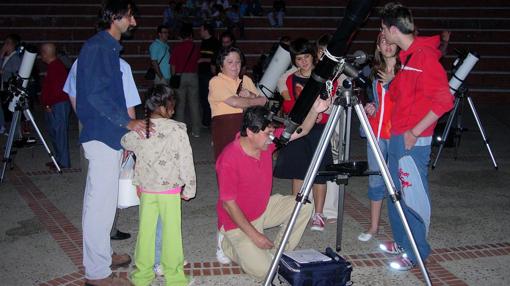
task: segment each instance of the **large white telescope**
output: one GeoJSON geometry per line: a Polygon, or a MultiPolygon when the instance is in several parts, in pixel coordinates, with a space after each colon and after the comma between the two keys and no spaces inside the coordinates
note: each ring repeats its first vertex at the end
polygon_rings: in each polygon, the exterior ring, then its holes
{"type": "Polygon", "coordinates": [[[272,98],[277,85],[277,83],[282,74],[287,70],[291,62],[290,52],[280,44],[273,57],[257,87],[259,92],[268,98],[272,98]]]}
{"type": "MultiPolygon", "coordinates": [[[[33,53],[25,49],[22,60],[15,83],[17,86],[21,79],[21,87],[24,91],[28,85],[29,80],[35,60],[37,56],[37,53],[33,53]]],[[[11,101],[9,104],[8,108],[11,112],[15,112],[16,105],[20,99],[21,93],[14,93],[11,101]]]]}
{"type": "Polygon", "coordinates": [[[465,58],[464,58],[461,63],[459,57],[454,63],[454,67],[460,65],[452,76],[449,82],[450,92],[453,94],[455,94],[464,82],[467,76],[479,60],[479,55],[469,52],[465,58]]]}

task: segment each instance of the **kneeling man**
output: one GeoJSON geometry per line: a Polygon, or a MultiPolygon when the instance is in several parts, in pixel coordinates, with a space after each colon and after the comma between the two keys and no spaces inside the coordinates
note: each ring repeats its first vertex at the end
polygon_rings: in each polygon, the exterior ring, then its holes
{"type": "MultiPolygon", "coordinates": [[[[232,260],[241,266],[244,271],[259,280],[263,280],[270,266],[275,250],[275,246],[279,245],[296,202],[294,196],[285,196],[278,194],[271,195],[272,187],[272,154],[275,148],[270,135],[278,136],[282,133],[282,129],[275,129],[266,118],[269,112],[265,107],[257,106],[246,109],[243,116],[243,121],[240,132],[236,135],[236,139],[224,148],[216,163],[216,167],[219,190],[219,198],[217,204],[218,226],[219,233],[217,255],[219,262],[226,264],[232,260]],[[280,226],[280,230],[274,243],[264,233],[264,229],[280,226]]],[[[312,205],[308,204],[302,207],[285,249],[290,250],[294,249],[299,242],[312,213],[312,205]]],[[[318,99],[301,127],[303,131],[299,134],[294,133],[289,140],[294,140],[307,134],[315,122],[319,113],[327,109],[330,102],[318,99]]]]}

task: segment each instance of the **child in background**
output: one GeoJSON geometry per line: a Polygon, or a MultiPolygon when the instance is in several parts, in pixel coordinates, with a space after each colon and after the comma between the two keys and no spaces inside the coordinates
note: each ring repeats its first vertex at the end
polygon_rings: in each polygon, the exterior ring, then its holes
{"type": "Polygon", "coordinates": [[[135,260],[136,268],[131,274],[131,281],[137,286],[142,286],[150,285],[155,276],[153,270],[155,251],[156,225],[159,216],[162,224],[162,255],[161,263],[165,275],[166,285],[183,286],[189,283],[183,269],[184,260],[181,230],[181,199],[188,200],[195,196],[196,188],[196,179],[191,148],[185,124],[170,119],[174,112],[175,101],[173,91],[165,85],[155,85],[145,103],[147,126],[152,124],[153,132],[147,129],[144,139],[135,132],[130,132],[123,137],[121,141],[124,148],[134,152],[137,158],[133,183],[138,186],[141,193],[139,215],[139,230],[135,253],[135,260]]]}
{"type": "MultiPolygon", "coordinates": [[[[372,89],[369,90],[372,101],[365,105],[365,110],[368,116],[369,122],[377,140],[385,161],[388,159],[388,149],[390,136],[392,103],[389,93],[387,92],[388,84],[393,78],[395,74],[400,68],[400,62],[397,56],[399,49],[395,44],[388,44],[381,33],[379,34],[377,40],[373,66],[370,78],[372,82],[372,89]]],[[[362,233],[357,237],[361,241],[369,241],[378,231],[382,201],[386,194],[386,189],[382,175],[370,175],[369,179],[368,196],[371,202],[371,224],[370,229],[366,232],[362,233]]],[[[375,156],[367,142],[367,158],[370,171],[379,171],[375,156]]]]}

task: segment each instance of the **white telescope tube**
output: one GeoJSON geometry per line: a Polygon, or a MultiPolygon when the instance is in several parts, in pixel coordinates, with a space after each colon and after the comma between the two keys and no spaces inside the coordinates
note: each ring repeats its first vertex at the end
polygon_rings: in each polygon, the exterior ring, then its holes
{"type": "MultiPolygon", "coordinates": [[[[37,56],[37,53],[32,53],[25,49],[24,53],[18,74],[19,77],[22,81],[22,88],[25,89],[28,85],[30,74],[31,74],[34,63],[37,56]]],[[[15,95],[9,104],[8,108],[11,112],[15,112],[15,108],[18,101],[19,101],[20,95],[15,95]]]]}
{"type": "Polygon", "coordinates": [[[475,64],[479,61],[479,57],[477,55],[470,53],[469,52],[461,65],[457,70],[450,80],[449,82],[450,92],[453,94],[455,94],[464,81],[467,76],[473,68],[475,64]]]}
{"type": "Polygon", "coordinates": [[[262,78],[259,83],[257,88],[260,93],[264,95],[268,98],[272,98],[279,78],[287,69],[291,62],[290,52],[281,46],[283,45],[279,45],[271,61],[262,78]]]}
{"type": "Polygon", "coordinates": [[[37,55],[38,54],[30,52],[27,50],[25,50],[22,60],[20,68],[18,73],[19,77],[23,80],[22,87],[26,88],[28,84],[28,80],[32,71],[33,66],[37,55]]]}

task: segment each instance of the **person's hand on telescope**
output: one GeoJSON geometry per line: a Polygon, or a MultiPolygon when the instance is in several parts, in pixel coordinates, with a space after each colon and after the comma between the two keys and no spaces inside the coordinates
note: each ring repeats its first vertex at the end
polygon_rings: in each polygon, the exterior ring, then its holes
{"type": "Polygon", "coordinates": [[[270,249],[274,247],[274,245],[272,241],[268,239],[265,235],[259,232],[258,232],[252,237],[251,238],[252,241],[258,248],[263,249],[270,249]]]}
{"type": "Polygon", "coordinates": [[[380,79],[383,83],[384,84],[386,84],[391,81],[394,77],[394,76],[393,72],[390,72],[379,70],[377,73],[380,79]]]}
{"type": "Polygon", "coordinates": [[[370,102],[365,105],[364,109],[368,117],[371,117],[375,116],[376,112],[376,108],[374,103],[373,103],[370,102]]]}
{"type": "Polygon", "coordinates": [[[313,107],[312,107],[315,112],[320,113],[321,113],[327,110],[331,104],[332,99],[330,98],[324,100],[319,97],[318,96],[316,100],[314,103],[313,107]]]}

